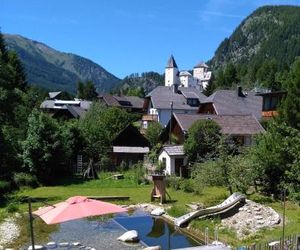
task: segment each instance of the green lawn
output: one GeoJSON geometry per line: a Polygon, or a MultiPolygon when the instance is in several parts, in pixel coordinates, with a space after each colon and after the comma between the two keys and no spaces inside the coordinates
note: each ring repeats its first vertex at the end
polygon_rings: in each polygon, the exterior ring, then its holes
{"type": "MultiPolygon", "coordinates": [[[[150,202],[150,193],[152,189],[152,185],[138,185],[131,174],[125,174],[125,178],[121,180],[115,180],[111,179],[109,174],[102,174],[99,180],[84,181],[76,179],[66,181],[62,181],[56,186],[41,187],[33,189],[23,189],[13,194],[11,198],[20,211],[27,211],[27,204],[20,199],[25,196],[30,196],[33,200],[33,210],[44,204],[40,200],[50,203],[55,203],[66,199],[71,196],[77,195],[92,196],[130,196],[130,201],[113,201],[119,204],[134,204],[146,202],[150,202]]],[[[179,216],[187,211],[185,204],[192,202],[199,202],[207,206],[214,205],[226,199],[229,194],[225,188],[215,187],[204,188],[204,193],[200,195],[167,189],[172,200],[165,205],[171,208],[167,211],[172,215],[179,216]]],[[[263,230],[254,237],[245,241],[238,241],[235,236],[235,233],[227,229],[219,231],[219,239],[233,245],[239,245],[248,244],[254,242],[264,242],[272,240],[279,239],[282,231],[281,227],[270,230],[263,230]]],[[[286,214],[287,218],[286,235],[300,233],[300,210],[299,206],[287,201],[286,214]]],[[[213,228],[221,221],[217,218],[193,221],[191,225],[197,232],[200,236],[208,225],[212,236],[213,228]]],[[[280,202],[276,202],[262,196],[253,195],[250,199],[263,203],[272,207],[281,214],[282,212],[282,206],[280,202]]],[[[5,207],[0,208],[0,220],[7,216],[7,211],[8,203],[5,207]]],[[[46,235],[48,230],[43,229],[46,235]]]]}

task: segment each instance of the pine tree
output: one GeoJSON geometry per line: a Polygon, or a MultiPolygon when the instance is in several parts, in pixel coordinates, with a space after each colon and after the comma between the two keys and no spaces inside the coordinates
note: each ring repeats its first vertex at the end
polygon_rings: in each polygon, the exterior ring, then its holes
{"type": "Polygon", "coordinates": [[[292,67],[289,73],[289,75],[285,85],[285,87],[287,91],[287,95],[285,99],[282,104],[281,110],[280,111],[282,115],[282,119],[290,126],[299,130],[300,130],[300,97],[299,99],[300,93],[300,58],[297,58],[292,67]]]}

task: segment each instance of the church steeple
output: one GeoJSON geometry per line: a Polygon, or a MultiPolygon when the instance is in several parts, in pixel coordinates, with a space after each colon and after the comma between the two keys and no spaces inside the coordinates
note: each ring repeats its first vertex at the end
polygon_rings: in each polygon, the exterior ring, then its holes
{"type": "Polygon", "coordinates": [[[179,83],[179,79],[178,75],[179,75],[178,67],[172,54],[168,61],[165,70],[165,86],[169,86],[169,87],[175,84],[177,85],[179,83]]]}
{"type": "Polygon", "coordinates": [[[168,61],[166,67],[167,68],[177,68],[178,70],[178,67],[174,58],[172,54],[168,61]]]}

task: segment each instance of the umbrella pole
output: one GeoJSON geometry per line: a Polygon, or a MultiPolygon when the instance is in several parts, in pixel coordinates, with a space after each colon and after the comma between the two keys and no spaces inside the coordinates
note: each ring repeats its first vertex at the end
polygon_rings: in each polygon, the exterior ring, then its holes
{"type": "Polygon", "coordinates": [[[29,216],[30,232],[31,236],[32,250],[35,250],[34,238],[33,225],[33,218],[32,213],[31,200],[32,199],[28,198],[28,202],[29,216]]]}

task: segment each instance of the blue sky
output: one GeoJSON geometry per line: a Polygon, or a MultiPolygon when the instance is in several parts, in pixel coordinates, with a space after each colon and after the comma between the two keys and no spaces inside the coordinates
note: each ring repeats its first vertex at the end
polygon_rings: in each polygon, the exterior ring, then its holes
{"type": "Polygon", "coordinates": [[[118,77],[122,78],[131,73],[149,71],[156,71],[162,73],[170,54],[173,54],[180,69],[190,69],[201,60],[205,61],[211,58],[220,42],[231,34],[241,21],[257,8],[264,5],[278,4],[300,5],[300,0],[180,0],[50,0],[0,0],[0,26],[3,33],[19,34],[34,40],[40,41],[58,50],[77,54],[93,60],[118,77]]]}

